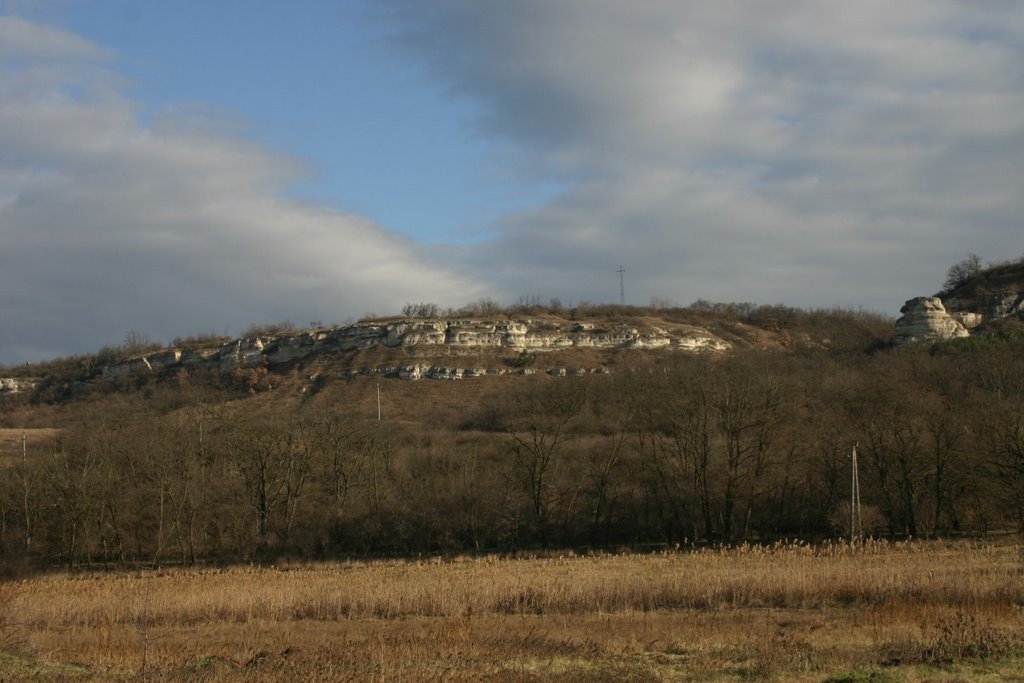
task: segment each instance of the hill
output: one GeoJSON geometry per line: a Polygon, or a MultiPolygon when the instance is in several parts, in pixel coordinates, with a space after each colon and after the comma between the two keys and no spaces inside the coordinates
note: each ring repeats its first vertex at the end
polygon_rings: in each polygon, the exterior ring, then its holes
{"type": "Polygon", "coordinates": [[[892,321],[875,313],[845,311],[803,311],[786,307],[699,303],[687,308],[649,308],[608,306],[549,311],[541,308],[497,310],[486,316],[455,312],[449,317],[400,317],[367,319],[346,326],[297,329],[289,323],[254,327],[241,338],[201,337],[178,339],[166,348],[133,338],[118,348],[106,348],[95,354],[0,370],[0,393],[36,403],[56,403],[80,398],[95,391],[165,381],[182,373],[219,376],[224,382],[257,391],[283,383],[288,376],[342,377],[362,374],[407,379],[462,379],[516,373],[580,374],[648,364],[660,352],[717,354],[743,350],[860,349],[882,342],[890,333],[892,321]]]}
{"type": "Polygon", "coordinates": [[[3,372],[18,390],[0,395],[0,565],[12,572],[28,566],[192,563],[572,547],[673,547],[677,544],[829,537],[851,533],[848,484],[851,448],[859,443],[864,532],[892,537],[1004,533],[1024,529],[1024,424],[1024,343],[1013,335],[993,335],[986,344],[941,343],[891,345],[893,321],[871,313],[699,303],[687,308],[591,307],[569,311],[511,310],[369,319],[350,325],[299,330],[285,323],[253,330],[241,339],[193,338],[162,348],[131,338],[123,347],[3,372]]]}
{"type": "Polygon", "coordinates": [[[919,297],[908,300],[901,310],[902,316],[896,323],[895,342],[929,342],[972,337],[1024,335],[1024,258],[982,267],[980,260],[975,254],[949,268],[944,288],[932,297],[919,297]]]}

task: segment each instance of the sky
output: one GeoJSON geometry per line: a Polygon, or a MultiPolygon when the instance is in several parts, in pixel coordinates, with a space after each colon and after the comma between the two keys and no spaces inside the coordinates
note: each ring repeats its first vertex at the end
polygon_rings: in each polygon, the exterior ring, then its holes
{"type": "Polygon", "coordinates": [[[0,364],[14,364],[91,352],[138,332],[160,342],[196,334],[240,334],[252,325],[279,321],[345,323],[370,313],[393,314],[412,301],[456,307],[487,297],[505,305],[529,298],[617,303],[622,266],[626,303],[742,301],[813,308],[856,308],[896,315],[904,300],[939,290],[949,266],[974,252],[990,263],[1024,255],[1024,4],[1015,0],[720,0],[517,0],[291,0],[143,3],[132,0],[0,0],[0,364]]]}

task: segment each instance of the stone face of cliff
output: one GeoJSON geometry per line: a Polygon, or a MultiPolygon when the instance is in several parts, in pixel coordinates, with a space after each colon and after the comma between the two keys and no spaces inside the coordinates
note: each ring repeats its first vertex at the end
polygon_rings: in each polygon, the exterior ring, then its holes
{"type": "Polygon", "coordinates": [[[1008,263],[983,270],[954,289],[932,297],[919,297],[908,300],[901,309],[902,316],[896,322],[894,339],[898,342],[932,342],[966,337],[990,324],[999,321],[1024,320],[1024,263],[1008,263]]]}
{"type": "MultiPolygon", "coordinates": [[[[1016,291],[993,292],[985,296],[977,307],[979,310],[972,313],[980,319],[994,319],[1015,317],[1024,319],[1024,292],[1016,291]]],[[[947,306],[951,311],[959,312],[974,308],[967,302],[958,297],[949,297],[946,301],[947,306]]]]}
{"type": "Polygon", "coordinates": [[[35,389],[40,380],[33,378],[0,378],[0,394],[12,394],[30,391],[35,389]]]}
{"type": "Polygon", "coordinates": [[[961,320],[951,315],[939,297],[917,297],[907,301],[900,310],[902,316],[896,321],[894,338],[898,343],[915,342],[930,342],[969,336],[970,332],[961,320]]]}
{"type": "MultiPolygon", "coordinates": [[[[689,325],[647,325],[579,323],[565,320],[501,319],[404,319],[387,321],[366,321],[347,326],[273,337],[257,337],[235,340],[217,347],[166,350],[103,368],[103,378],[114,381],[136,372],[157,372],[176,367],[188,369],[216,368],[225,375],[239,368],[280,368],[311,360],[319,354],[362,352],[374,349],[404,351],[408,355],[453,357],[486,354],[543,353],[576,349],[605,350],[645,350],[662,349],[696,353],[729,351],[733,344],[701,327],[689,325]]],[[[458,367],[416,363],[375,368],[372,372],[408,379],[430,378],[455,379],[516,372],[506,368],[458,367]]],[[[582,369],[556,368],[568,374],[579,373],[582,369]]]]}

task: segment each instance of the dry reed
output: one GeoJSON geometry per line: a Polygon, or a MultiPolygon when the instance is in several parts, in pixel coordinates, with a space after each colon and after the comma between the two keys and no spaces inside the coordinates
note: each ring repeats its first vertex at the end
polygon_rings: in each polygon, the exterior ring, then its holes
{"type": "Polygon", "coordinates": [[[646,555],[606,555],[516,559],[494,558],[383,562],[357,562],[260,568],[173,570],[115,574],[55,574],[16,584],[12,607],[24,622],[36,625],[84,626],[135,623],[146,610],[151,624],[192,624],[209,621],[395,618],[415,616],[455,616],[467,613],[606,613],[668,609],[813,608],[927,603],[969,609],[1020,605],[1024,600],[1019,561],[1012,548],[961,544],[948,546],[871,542],[856,551],[843,544],[816,546],[796,544],[646,555]]]}
{"type": "Polygon", "coordinates": [[[18,623],[33,652],[60,649],[59,661],[82,661],[111,677],[129,677],[144,669],[183,674],[183,658],[225,657],[229,664],[210,680],[231,679],[253,659],[275,659],[276,673],[301,645],[307,665],[333,660],[342,671],[398,672],[410,679],[445,677],[472,679],[486,671],[515,671],[514,680],[548,679],[558,666],[580,673],[591,669],[635,679],[637,671],[681,673],[683,664],[704,671],[718,661],[754,676],[817,674],[845,666],[915,663],[1011,656],[1018,651],[1024,590],[1018,547],[870,542],[860,549],[841,544],[813,546],[798,543],[645,555],[611,555],[341,563],[289,566],[48,575],[5,585],[7,620],[18,623]],[[182,634],[222,634],[221,655],[181,644],[182,634]],[[357,638],[350,646],[357,660],[344,664],[327,634],[357,638]],[[434,657],[446,659],[449,673],[415,668],[434,657]],[[290,643],[278,652],[268,649],[267,643],[290,643]],[[637,635],[640,623],[651,624],[651,633],[637,635]],[[527,628],[528,623],[546,629],[542,636],[527,628]],[[374,651],[384,657],[373,665],[374,651]]]}

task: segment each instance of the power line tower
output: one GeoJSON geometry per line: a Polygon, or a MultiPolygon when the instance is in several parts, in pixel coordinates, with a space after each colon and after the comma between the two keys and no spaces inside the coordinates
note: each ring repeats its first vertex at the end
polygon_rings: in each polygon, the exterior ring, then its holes
{"type": "Polygon", "coordinates": [[[623,276],[625,271],[621,264],[616,272],[620,275],[620,306],[624,306],[624,281],[623,276]]]}

